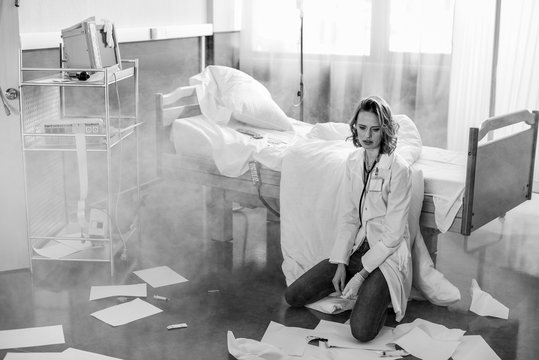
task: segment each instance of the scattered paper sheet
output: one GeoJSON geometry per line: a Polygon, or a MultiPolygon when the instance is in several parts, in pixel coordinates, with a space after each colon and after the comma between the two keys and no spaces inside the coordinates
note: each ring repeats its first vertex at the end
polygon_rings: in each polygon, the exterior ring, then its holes
{"type": "Polygon", "coordinates": [[[241,338],[236,339],[231,331],[227,331],[227,340],[228,350],[230,354],[239,360],[252,360],[256,359],[265,360],[286,360],[288,356],[278,348],[270,344],[268,344],[251,339],[241,338]]]}
{"type": "Polygon", "coordinates": [[[290,360],[295,360],[299,359],[304,360],[341,360],[341,359],[333,357],[333,354],[330,353],[328,348],[326,344],[320,341],[318,346],[309,344],[305,349],[304,355],[301,357],[295,357],[293,358],[289,357],[290,360]]]}
{"type": "Polygon", "coordinates": [[[472,300],[470,308],[470,311],[482,316],[490,316],[499,318],[504,319],[508,319],[509,313],[509,309],[491,296],[491,295],[481,289],[475,279],[472,279],[471,290],[472,300]]]}
{"type": "Polygon", "coordinates": [[[500,358],[493,350],[485,341],[481,336],[477,335],[469,335],[467,336],[462,336],[461,343],[457,348],[455,352],[452,356],[452,360],[501,360],[500,358]]]}
{"type": "MultiPolygon", "coordinates": [[[[78,252],[88,249],[92,247],[92,242],[88,240],[89,241],[65,240],[53,240],[48,243],[44,247],[40,248],[33,248],[36,253],[42,256],[53,259],[59,259],[78,252]]],[[[78,237],[75,235],[67,235],[69,236],[78,237]]]]}
{"type": "Polygon", "coordinates": [[[446,360],[450,358],[460,343],[461,342],[452,340],[447,341],[435,339],[433,338],[419,326],[413,328],[402,336],[396,339],[395,338],[395,343],[411,354],[420,359],[439,360],[446,360]]]}
{"type": "Polygon", "coordinates": [[[342,298],[339,294],[335,292],[324,298],[311,304],[307,304],[306,307],[314,310],[329,314],[337,314],[352,309],[355,303],[355,299],[346,299],[342,298]]]}
{"type": "Polygon", "coordinates": [[[92,286],[90,290],[90,294],[89,301],[110,297],[120,296],[135,297],[147,297],[147,287],[146,283],[139,283],[141,284],[123,285],[99,286],[92,286]]]}
{"type": "Polygon", "coordinates": [[[459,341],[462,337],[466,331],[459,329],[449,329],[442,325],[430,322],[426,320],[418,318],[412,322],[398,325],[395,329],[393,333],[396,338],[400,337],[411,330],[415,327],[420,327],[424,331],[431,337],[438,340],[451,341],[459,341]]]}
{"type": "Polygon", "coordinates": [[[286,354],[293,356],[302,356],[308,343],[307,336],[313,335],[313,329],[308,329],[296,327],[287,327],[281,324],[271,321],[261,341],[263,343],[270,344],[280,349],[286,354]]]}
{"type": "Polygon", "coordinates": [[[121,359],[100,354],[81,350],[73,348],[68,348],[62,352],[63,357],[62,360],[121,360],[121,359]]]}
{"type": "Polygon", "coordinates": [[[368,350],[358,349],[332,348],[330,348],[329,351],[331,360],[357,360],[359,359],[364,360],[385,359],[389,359],[393,360],[402,358],[402,356],[391,356],[381,357],[381,352],[368,350]]]}
{"type": "Polygon", "coordinates": [[[114,306],[92,313],[91,315],[104,322],[112,326],[116,326],[123,325],[136,320],[156,314],[162,311],[162,310],[138,298],[131,301],[114,306]]]}
{"type": "Polygon", "coordinates": [[[134,273],[144,281],[154,288],[180,283],[188,281],[188,280],[171,269],[167,266],[161,266],[142,270],[134,271],[134,273]]]}
{"type": "Polygon", "coordinates": [[[9,330],[0,330],[0,349],[7,349],[27,347],[48,345],[65,343],[65,340],[62,325],[57,325],[53,326],[49,326],[28,328],[9,330]]]}
{"type": "Polygon", "coordinates": [[[76,349],[72,348],[68,348],[62,352],[41,352],[7,353],[4,360],[120,360],[122,359],[107,356],[91,352],[76,349]]]}
{"type": "MultiPolygon", "coordinates": [[[[390,355],[382,356],[382,351],[375,351],[359,349],[331,348],[324,342],[319,342],[319,346],[308,345],[305,350],[303,357],[299,358],[295,357],[292,359],[311,360],[366,360],[385,359],[389,358],[390,360],[403,358],[402,356],[394,355],[390,355]]],[[[291,356],[289,360],[292,360],[291,356]]]]}
{"type": "Polygon", "coordinates": [[[63,353],[45,352],[40,353],[36,352],[17,352],[19,353],[8,352],[3,359],[6,360],[64,360],[63,353]]]}
{"type": "MultiPolygon", "coordinates": [[[[292,359],[301,360],[354,360],[361,359],[365,360],[376,359],[380,359],[381,352],[359,349],[329,348],[323,342],[319,342],[319,347],[307,344],[303,336],[312,335],[312,330],[300,328],[288,327],[271,321],[261,342],[243,338],[236,339],[230,330],[227,334],[227,341],[229,353],[239,360],[288,360],[292,359]],[[292,352],[302,353],[302,355],[293,356],[289,354],[281,347],[284,344],[285,349],[290,343],[292,352]],[[302,350],[298,351],[299,347],[295,348],[292,342],[302,342],[306,346],[301,346],[302,350]],[[280,338],[288,335],[293,338],[288,339],[280,338]],[[277,342],[280,346],[267,342],[267,341],[277,342]]],[[[399,356],[391,356],[391,359],[397,359],[402,358],[399,356]]]]}
{"type": "Polygon", "coordinates": [[[384,326],[379,333],[376,338],[368,342],[360,342],[352,336],[349,324],[343,324],[331,321],[321,320],[315,329],[313,335],[321,336],[328,339],[329,345],[333,347],[370,350],[395,350],[394,346],[390,345],[393,341],[394,337],[392,328],[384,326]]]}

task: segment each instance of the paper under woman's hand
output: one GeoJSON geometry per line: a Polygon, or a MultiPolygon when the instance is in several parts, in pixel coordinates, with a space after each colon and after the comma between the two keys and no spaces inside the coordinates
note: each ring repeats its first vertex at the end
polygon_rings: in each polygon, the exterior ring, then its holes
{"type": "Polygon", "coordinates": [[[359,272],[353,276],[347,284],[343,291],[342,297],[346,299],[355,298],[361,285],[362,285],[365,280],[359,272]]]}

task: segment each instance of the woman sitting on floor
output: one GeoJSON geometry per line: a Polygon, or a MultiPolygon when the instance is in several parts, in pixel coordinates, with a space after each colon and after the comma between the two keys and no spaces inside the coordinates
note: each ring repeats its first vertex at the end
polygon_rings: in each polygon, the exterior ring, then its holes
{"type": "Polygon", "coordinates": [[[358,149],[350,154],[347,163],[345,184],[348,190],[348,195],[344,202],[346,209],[338,225],[338,234],[329,258],[312,267],[287,288],[285,294],[286,301],[292,306],[303,306],[319,300],[336,291],[346,298],[357,298],[350,317],[351,334],[360,341],[365,342],[374,339],[385,323],[390,302],[398,315],[397,322],[403,317],[410,292],[412,278],[409,233],[407,223],[411,197],[411,181],[410,170],[406,161],[394,152],[397,141],[397,124],[393,121],[390,107],[382,98],[374,96],[363,99],[356,110],[350,124],[352,142],[358,149]]]}

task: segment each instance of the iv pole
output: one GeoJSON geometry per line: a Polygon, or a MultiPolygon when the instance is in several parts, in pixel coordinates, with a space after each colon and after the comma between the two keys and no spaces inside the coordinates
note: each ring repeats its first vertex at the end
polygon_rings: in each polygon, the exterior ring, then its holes
{"type": "Polygon", "coordinates": [[[304,95],[303,72],[303,0],[297,0],[297,7],[300,13],[300,79],[299,90],[296,95],[299,97],[300,113],[300,121],[303,122],[304,120],[304,95]]]}

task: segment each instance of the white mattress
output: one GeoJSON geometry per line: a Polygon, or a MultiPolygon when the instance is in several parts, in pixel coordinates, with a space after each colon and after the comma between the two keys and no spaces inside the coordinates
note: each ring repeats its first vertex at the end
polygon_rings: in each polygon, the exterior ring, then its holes
{"type": "MultiPolygon", "coordinates": [[[[232,121],[226,126],[219,125],[206,119],[203,115],[177,120],[172,125],[171,137],[177,153],[212,158],[220,172],[225,176],[236,177],[248,171],[248,161],[255,160],[272,170],[281,171],[283,159],[294,146],[310,142],[314,143],[322,149],[327,147],[329,152],[347,152],[355,149],[349,141],[350,146],[336,146],[335,141],[328,140],[327,134],[321,136],[318,127],[292,119],[294,131],[280,131],[256,128],[239,122],[232,121]],[[239,132],[235,129],[248,129],[262,135],[263,139],[255,139],[239,132]]],[[[425,194],[433,197],[435,208],[435,218],[438,229],[445,233],[450,227],[462,203],[462,197],[464,192],[466,161],[466,154],[438,148],[423,146],[418,160],[412,165],[423,172],[425,194]]],[[[329,156],[318,156],[318,162],[312,166],[324,167],[324,158],[333,159],[329,156]]],[[[305,156],[308,163],[308,152],[305,156]]]]}

